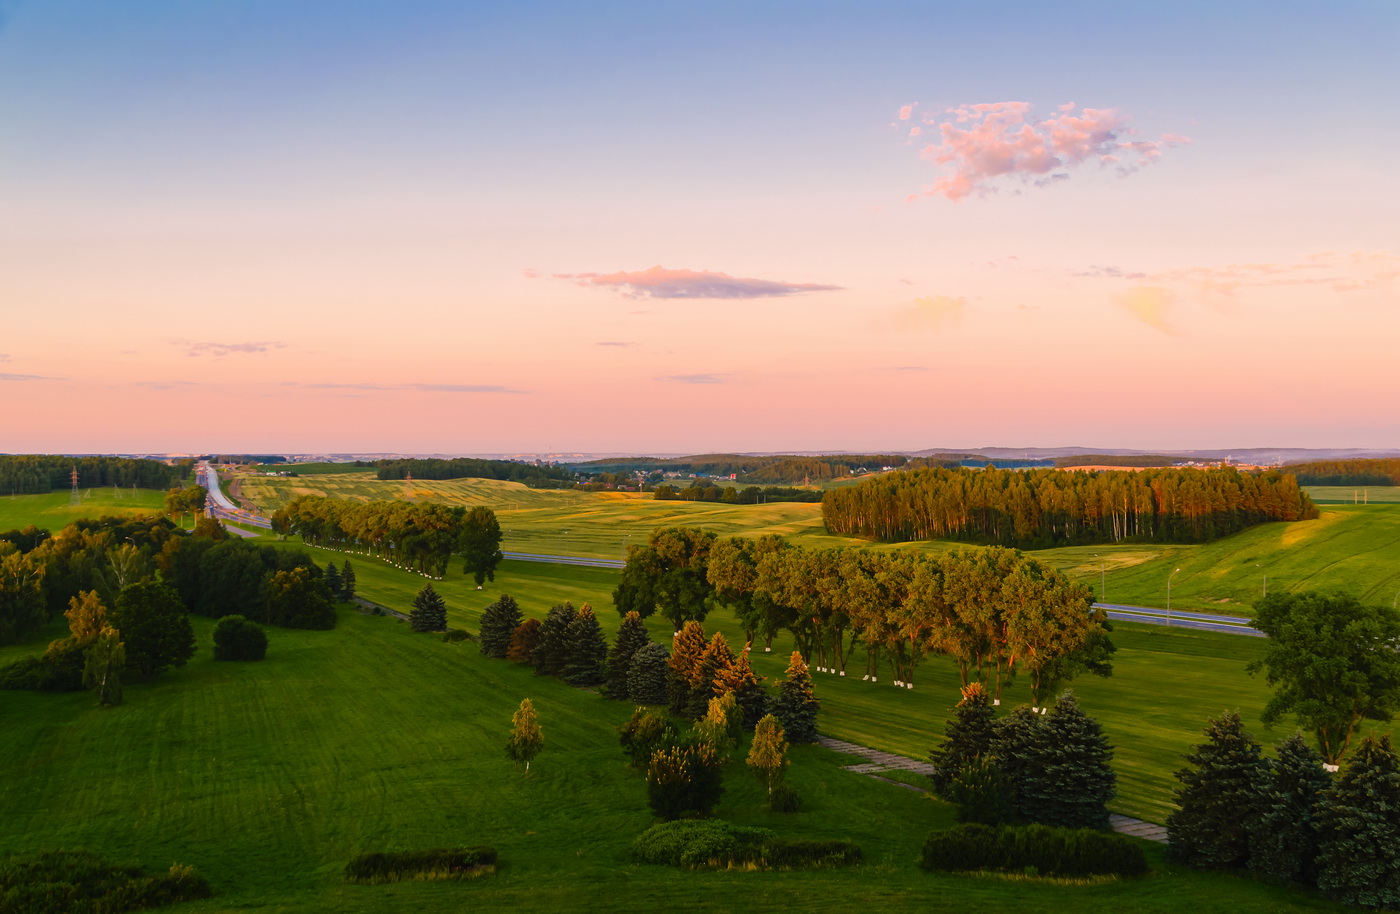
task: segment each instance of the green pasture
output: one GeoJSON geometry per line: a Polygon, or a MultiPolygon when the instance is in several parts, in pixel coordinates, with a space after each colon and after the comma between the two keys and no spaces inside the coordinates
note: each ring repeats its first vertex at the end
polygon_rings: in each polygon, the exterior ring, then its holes
{"type": "Polygon", "coordinates": [[[1375,486],[1354,487],[1336,486],[1308,486],[1303,489],[1316,504],[1342,504],[1355,505],[1378,504],[1393,504],[1400,503],[1400,486],[1379,487],[1375,486]]]}
{"type": "MultiPolygon", "coordinates": [[[[209,620],[195,620],[200,649],[189,665],[128,689],[121,707],[102,711],[86,696],[0,692],[0,854],[80,846],[114,859],[162,869],[174,861],[197,866],[217,896],[181,906],[178,911],[356,912],[498,910],[908,911],[1031,910],[1090,912],[1199,910],[1245,912],[1341,910],[1310,895],[1234,877],[1166,867],[1157,846],[1148,849],[1158,871],[1142,879],[1084,885],[923,874],[914,861],[927,832],[951,824],[950,808],[922,794],[842,770],[852,759],[812,747],[795,747],[789,778],[804,799],[805,811],[792,817],[769,814],[761,806],[760,789],[738,762],[729,770],[719,815],[732,822],[770,826],[787,837],[852,838],[865,850],[865,862],[852,869],[810,873],[686,872],[634,863],[627,854],[631,840],[651,823],[641,776],[624,768],[614,732],[632,709],[505,662],[482,659],[474,644],[445,644],[433,635],[413,635],[402,622],[342,610],[339,629],[329,632],[272,631],[267,661],[219,664],[211,659],[209,620]],[[382,849],[409,849],[490,842],[501,854],[500,872],[465,883],[346,884],[339,874],[351,855],[382,849]],[[546,744],[528,778],[514,771],[502,753],[512,713],[523,696],[535,701],[546,744]]],[[[822,682],[830,720],[839,722],[842,690],[822,682]]],[[[935,701],[917,692],[885,695],[886,702],[935,701]]],[[[0,663],[37,647],[0,650],[0,663]]]]}
{"type": "Polygon", "coordinates": [[[74,520],[112,515],[164,513],[164,491],[107,487],[101,488],[81,489],[82,505],[70,506],[71,491],[64,490],[32,495],[0,495],[0,531],[22,528],[30,524],[56,532],[74,520]]]}
{"type": "Polygon", "coordinates": [[[305,475],[360,474],[373,478],[377,468],[358,467],[349,463],[317,462],[318,463],[250,465],[250,471],[256,473],[290,471],[305,475]]]}

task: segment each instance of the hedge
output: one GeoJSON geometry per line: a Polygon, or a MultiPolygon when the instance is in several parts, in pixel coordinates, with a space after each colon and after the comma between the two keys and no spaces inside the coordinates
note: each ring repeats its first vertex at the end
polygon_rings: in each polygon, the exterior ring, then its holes
{"type": "Polygon", "coordinates": [[[497,849],[487,846],[443,848],[418,851],[384,852],[364,854],[354,857],[346,866],[344,875],[349,882],[378,883],[408,880],[446,880],[470,878],[493,870],[497,861],[497,849]]]}
{"type": "Polygon", "coordinates": [[[683,820],[657,824],[645,832],[633,842],[632,854],[642,862],[694,869],[752,868],[766,870],[821,869],[855,864],[863,854],[858,846],[847,840],[825,841],[780,839],[770,829],[739,826],[712,820],[683,820]]]}
{"type": "Polygon", "coordinates": [[[1039,875],[1075,877],[1103,875],[1139,876],[1149,871],[1142,848],[1129,839],[1118,835],[1088,829],[1063,829],[1040,825],[996,827],[969,823],[931,833],[921,854],[921,868],[931,871],[994,871],[1022,873],[1032,870],[1039,875]]]}

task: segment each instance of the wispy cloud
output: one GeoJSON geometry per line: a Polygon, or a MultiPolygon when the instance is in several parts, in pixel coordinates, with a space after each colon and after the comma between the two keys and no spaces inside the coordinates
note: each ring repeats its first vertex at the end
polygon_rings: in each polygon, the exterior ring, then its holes
{"type": "Polygon", "coordinates": [[[411,391],[457,393],[496,394],[518,394],[526,392],[499,385],[433,384],[425,383],[383,384],[367,383],[311,383],[290,385],[309,389],[330,390],[385,391],[411,391]]]}
{"type": "Polygon", "coordinates": [[[1171,290],[1161,287],[1139,286],[1118,297],[1118,302],[1141,322],[1165,334],[1172,335],[1173,331],[1167,320],[1168,313],[1175,300],[1175,295],[1171,290]]]}
{"type": "Polygon", "coordinates": [[[900,308],[895,315],[896,323],[903,328],[942,328],[957,324],[966,312],[968,303],[966,297],[954,297],[942,295],[917,298],[910,305],[900,308]]]}
{"type": "Polygon", "coordinates": [[[1082,278],[1124,279],[1175,287],[1209,297],[1228,297],[1243,289],[1295,286],[1324,287],[1334,292],[1353,292],[1385,289],[1393,286],[1400,277],[1400,256],[1389,252],[1361,252],[1341,253],[1328,251],[1315,253],[1290,261],[1268,261],[1214,265],[1189,266],[1149,272],[1127,269],[1115,266],[1095,266],[1070,272],[1071,276],[1082,278]]]}
{"type": "Polygon", "coordinates": [[[659,380],[665,380],[688,384],[713,384],[724,383],[723,376],[715,374],[689,374],[666,376],[659,380]]]}
{"type": "Polygon", "coordinates": [[[594,345],[606,347],[629,347],[637,345],[633,342],[627,341],[599,341],[594,345]]]}
{"type": "Polygon", "coordinates": [[[0,353],[0,362],[7,362],[11,361],[11,356],[7,353],[0,353]]]}
{"type": "Polygon", "coordinates": [[[42,381],[65,380],[61,378],[43,376],[28,374],[4,373],[0,373],[0,381],[42,381]]]}
{"type": "MultiPolygon", "coordinates": [[[[1130,138],[1136,135],[1125,116],[1116,109],[1078,108],[1073,102],[1059,106],[1055,115],[1042,121],[1032,117],[1030,103],[1012,101],[964,105],[925,115],[917,120],[937,135],[937,141],[923,146],[919,155],[946,171],[911,200],[924,196],[936,196],[955,201],[996,192],[1000,185],[1010,182],[1040,186],[1069,179],[1069,171],[1089,162],[1125,175],[1157,161],[1164,150],[1190,142],[1187,137],[1167,133],[1154,140],[1130,138]]],[[[913,120],[911,105],[899,110],[900,125],[913,120]]],[[[905,133],[912,140],[926,131],[915,125],[905,133]]]]}
{"type": "Polygon", "coordinates": [[[175,344],[185,349],[187,356],[194,357],[209,355],[216,357],[222,357],[234,354],[256,354],[265,353],[273,349],[284,348],[285,344],[273,341],[232,343],[208,342],[196,342],[182,341],[175,344]]]}
{"type": "Polygon", "coordinates": [[[646,270],[632,272],[553,274],[553,278],[569,280],[581,286],[613,290],[627,297],[637,299],[750,299],[780,297],[808,292],[833,291],[841,289],[836,285],[785,282],[732,276],[726,273],[680,269],[668,269],[658,265],[646,270]]]}

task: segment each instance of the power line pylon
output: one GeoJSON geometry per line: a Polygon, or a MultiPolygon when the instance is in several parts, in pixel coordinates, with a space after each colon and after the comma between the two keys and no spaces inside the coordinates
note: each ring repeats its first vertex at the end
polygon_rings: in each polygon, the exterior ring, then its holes
{"type": "Polygon", "coordinates": [[[82,502],[78,484],[78,472],[75,465],[71,473],[71,481],[72,485],[71,489],[69,506],[80,506],[82,502]]]}

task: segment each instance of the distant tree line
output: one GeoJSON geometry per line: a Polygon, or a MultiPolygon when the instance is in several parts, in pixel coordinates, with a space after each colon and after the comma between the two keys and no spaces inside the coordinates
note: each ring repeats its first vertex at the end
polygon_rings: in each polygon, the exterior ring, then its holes
{"type": "Polygon", "coordinates": [[[1186,543],[1206,542],[1266,521],[1291,521],[1316,517],[1318,512],[1294,476],[1274,471],[1248,475],[1231,468],[1212,469],[1151,469],[1140,472],[1084,472],[931,469],[887,474],[850,487],[828,490],[823,497],[823,519],[829,533],[896,541],[940,539],[1032,548],[1125,541],[1186,543]]]}
{"type": "Polygon", "coordinates": [[[192,462],[187,460],[171,465],[152,459],[97,456],[71,457],[48,455],[0,456],[0,494],[41,494],[70,487],[72,469],[77,468],[79,486],[84,487],[117,486],[164,490],[174,486],[189,474],[192,462]]]}
{"type": "Polygon", "coordinates": [[[289,462],[285,456],[279,455],[233,454],[218,454],[216,455],[204,455],[199,458],[215,464],[279,464],[289,462]]]}
{"type": "Polygon", "coordinates": [[[658,485],[654,491],[654,500],[674,500],[714,502],[729,504],[754,504],[770,502],[799,502],[816,503],[822,500],[821,490],[773,486],[760,487],[752,486],[741,489],[732,486],[724,487],[714,485],[704,480],[695,480],[690,486],[680,488],[667,484],[658,485]]]}
{"type": "Polygon", "coordinates": [[[576,474],[571,468],[560,466],[545,466],[514,461],[465,458],[435,459],[386,459],[375,461],[372,465],[377,468],[376,477],[381,480],[403,480],[410,474],[416,479],[431,480],[443,480],[465,478],[478,478],[520,482],[532,488],[570,488],[576,483],[576,474]]]}
{"type": "Polygon", "coordinates": [[[877,471],[884,467],[943,465],[944,461],[940,459],[930,463],[924,458],[910,458],[904,455],[772,455],[760,456],[725,454],[714,454],[672,458],[653,458],[645,457],[601,459],[574,465],[579,472],[590,474],[625,471],[651,471],[658,470],[721,477],[735,476],[737,481],[759,483],[790,483],[848,477],[858,470],[865,469],[877,471]]]}
{"type": "Polygon", "coordinates": [[[301,496],[274,513],[270,521],[275,532],[300,534],[308,544],[345,551],[357,551],[441,580],[454,553],[464,556],[465,572],[474,575],[478,586],[494,578],[495,569],[503,557],[499,547],[503,535],[495,515],[489,508],[395,501],[359,503],[314,496],[301,496]]]}
{"type": "Polygon", "coordinates": [[[1183,458],[1163,455],[1128,455],[1082,454],[1055,458],[1052,464],[1058,468],[1070,468],[1094,466],[1147,467],[1145,468],[1170,467],[1179,462],[1183,462],[1183,458]]]}
{"type": "Polygon", "coordinates": [[[1400,458],[1375,459],[1327,460],[1293,464],[1282,467],[1281,472],[1296,476],[1299,486],[1388,486],[1400,485],[1400,458]]]}

